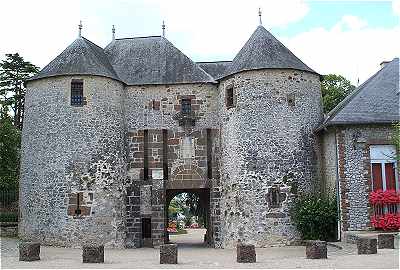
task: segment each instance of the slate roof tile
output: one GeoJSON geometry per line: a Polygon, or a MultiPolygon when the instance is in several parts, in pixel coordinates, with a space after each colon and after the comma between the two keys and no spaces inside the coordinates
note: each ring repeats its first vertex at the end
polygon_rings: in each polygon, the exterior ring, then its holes
{"type": "Polygon", "coordinates": [[[400,93],[399,86],[399,58],[395,58],[390,62],[357,88],[330,112],[328,114],[323,124],[319,129],[328,126],[342,124],[368,124],[391,123],[400,121],[399,106],[400,93]]]}
{"type": "Polygon", "coordinates": [[[113,79],[120,80],[114,69],[108,59],[102,48],[83,37],[79,37],[71,44],[59,55],[46,66],[36,75],[28,80],[33,80],[48,77],[63,75],[95,75],[108,77],[113,79]]]}

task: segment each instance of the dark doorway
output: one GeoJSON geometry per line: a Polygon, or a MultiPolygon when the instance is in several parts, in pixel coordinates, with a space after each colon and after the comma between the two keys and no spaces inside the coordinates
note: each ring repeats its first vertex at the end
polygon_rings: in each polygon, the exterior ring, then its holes
{"type": "Polygon", "coordinates": [[[146,247],[152,247],[151,227],[151,218],[142,218],[142,234],[143,246],[146,247]]]}

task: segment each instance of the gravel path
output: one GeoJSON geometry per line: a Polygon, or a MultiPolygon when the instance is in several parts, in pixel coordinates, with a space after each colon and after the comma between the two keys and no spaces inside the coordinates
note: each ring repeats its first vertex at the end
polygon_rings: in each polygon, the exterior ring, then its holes
{"type": "Polygon", "coordinates": [[[242,264],[236,263],[236,249],[214,249],[206,247],[198,241],[203,238],[204,230],[189,230],[187,235],[181,235],[171,236],[171,241],[179,244],[178,265],[159,265],[159,250],[155,248],[125,249],[105,249],[105,264],[82,264],[81,249],[46,247],[41,247],[41,260],[34,262],[22,262],[18,261],[17,239],[7,238],[1,238],[1,268],[62,268],[66,269],[77,268],[359,268],[363,269],[370,268],[386,268],[399,269],[399,250],[378,250],[378,254],[370,255],[357,255],[355,245],[341,243],[343,250],[328,246],[328,260],[310,260],[305,258],[305,247],[293,247],[295,246],[262,248],[256,249],[257,255],[257,263],[251,264],[242,264]]]}

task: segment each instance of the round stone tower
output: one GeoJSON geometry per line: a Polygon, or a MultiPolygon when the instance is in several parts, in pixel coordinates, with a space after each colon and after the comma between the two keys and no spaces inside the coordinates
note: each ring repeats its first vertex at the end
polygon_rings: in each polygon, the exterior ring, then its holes
{"type": "Polygon", "coordinates": [[[223,223],[223,247],[234,247],[238,241],[263,246],[274,244],[287,244],[298,236],[290,217],[289,211],[295,196],[301,193],[310,192],[317,188],[318,177],[316,141],[313,131],[323,119],[322,104],[319,75],[303,63],[263,27],[259,26],[232,62],[225,76],[220,80],[219,91],[219,102],[221,122],[221,182],[223,186],[221,209],[223,223]]]}
{"type": "Polygon", "coordinates": [[[22,146],[20,192],[20,213],[19,236],[24,239],[39,241],[45,244],[68,246],[79,246],[86,243],[95,243],[123,247],[125,230],[123,184],[125,169],[124,136],[122,101],[124,84],[120,81],[102,49],[83,37],[79,37],[37,75],[27,82],[24,123],[22,134],[22,146]]]}

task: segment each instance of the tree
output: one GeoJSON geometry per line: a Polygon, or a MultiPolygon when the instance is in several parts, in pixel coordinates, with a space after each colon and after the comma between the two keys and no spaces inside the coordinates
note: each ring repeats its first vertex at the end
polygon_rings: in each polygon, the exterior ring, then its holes
{"type": "Polygon", "coordinates": [[[323,80],[321,84],[322,95],[324,111],[326,113],[330,112],[334,108],[348,95],[355,89],[355,86],[351,84],[351,82],[341,75],[329,74],[323,76],[323,80]]]}
{"type": "Polygon", "coordinates": [[[19,129],[22,129],[22,125],[24,108],[24,103],[25,91],[24,82],[30,77],[37,73],[39,68],[29,62],[24,60],[18,53],[14,54],[6,54],[6,59],[0,62],[0,92],[1,118],[3,118],[7,115],[11,109],[13,113],[13,125],[19,129]]]}
{"type": "Polygon", "coordinates": [[[10,117],[5,117],[0,119],[0,189],[13,189],[17,188],[18,184],[19,175],[20,143],[20,132],[17,128],[13,126],[12,121],[10,117]]]}

